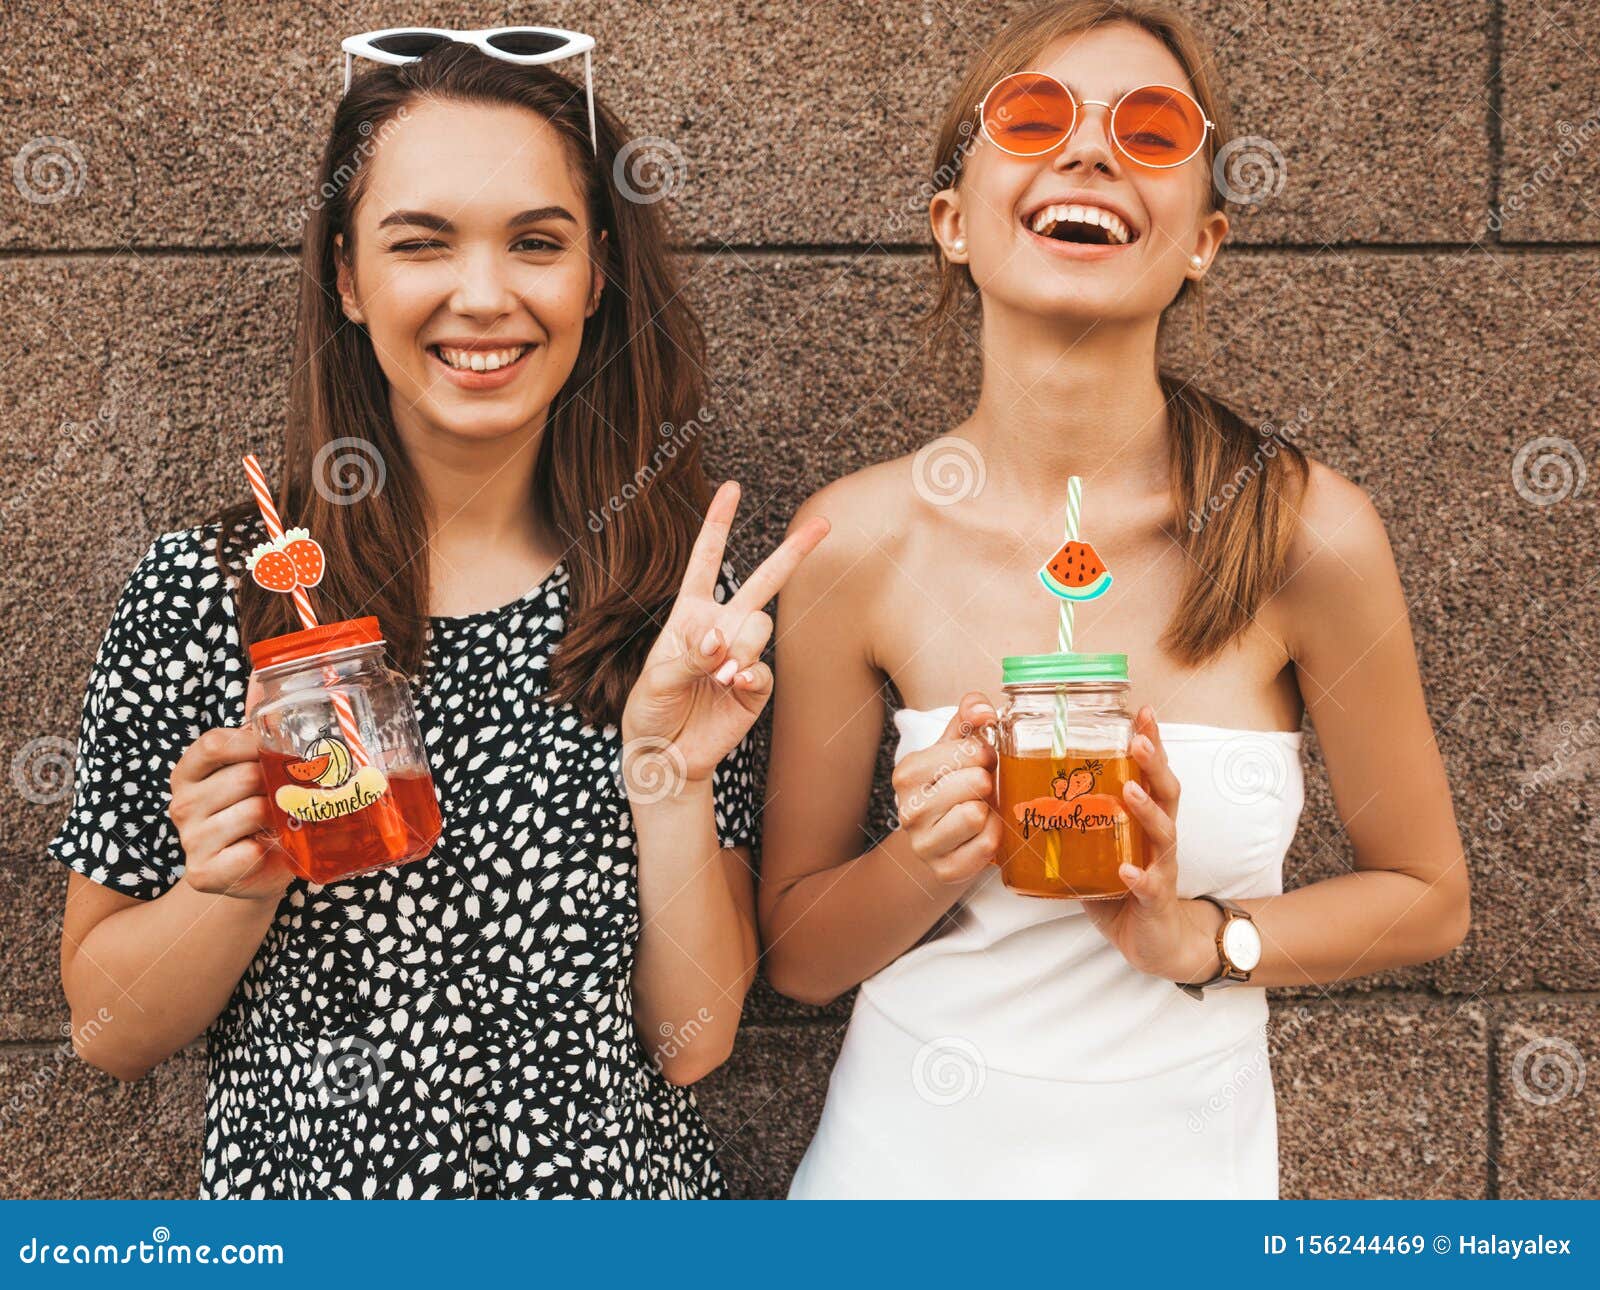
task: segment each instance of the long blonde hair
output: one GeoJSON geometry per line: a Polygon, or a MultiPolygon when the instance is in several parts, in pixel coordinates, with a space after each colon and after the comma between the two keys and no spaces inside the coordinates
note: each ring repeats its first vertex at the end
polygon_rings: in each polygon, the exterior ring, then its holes
{"type": "MultiPolygon", "coordinates": [[[[1224,403],[1170,372],[1157,371],[1169,413],[1172,481],[1179,514],[1188,517],[1179,537],[1189,558],[1190,574],[1161,644],[1182,661],[1196,665],[1217,653],[1249,625],[1259,606],[1283,582],[1296,511],[1310,469],[1305,454],[1276,427],[1253,427],[1224,403]]],[[[930,192],[960,185],[963,161],[976,131],[976,109],[989,87],[1002,76],[1027,69],[1042,50],[1065,37],[1110,24],[1133,24],[1161,41],[1180,63],[1206,116],[1216,123],[1197,162],[1211,169],[1233,131],[1227,105],[1218,89],[1204,45],[1186,18],[1168,6],[1136,0],[1060,0],[1029,11],[1008,26],[981,52],[960,85],[942,121],[933,158],[930,192]]],[[[951,262],[937,246],[933,250],[939,290],[928,322],[938,332],[976,301],[977,290],[967,266],[951,262]]],[[[1192,299],[1197,327],[1203,328],[1204,302],[1199,282],[1187,278],[1162,317],[1163,326],[1180,303],[1192,299]]],[[[1207,211],[1225,209],[1225,196],[1215,182],[1207,185],[1207,211]]]]}

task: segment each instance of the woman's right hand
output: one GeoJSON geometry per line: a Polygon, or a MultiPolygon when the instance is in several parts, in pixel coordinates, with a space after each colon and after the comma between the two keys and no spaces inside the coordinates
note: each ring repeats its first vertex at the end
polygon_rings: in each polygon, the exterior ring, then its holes
{"type": "Polygon", "coordinates": [[[994,798],[997,752],[977,731],[998,721],[997,712],[981,692],[968,692],[937,743],[908,754],[897,763],[892,779],[902,823],[913,851],[942,882],[967,884],[997,857],[1004,826],[994,798]]]}
{"type": "Polygon", "coordinates": [[[171,775],[171,797],[168,813],[178,833],[186,858],[185,881],[200,892],[276,902],[295,876],[268,832],[267,802],[255,735],[249,728],[221,727],[203,732],[184,753],[171,775]]]}

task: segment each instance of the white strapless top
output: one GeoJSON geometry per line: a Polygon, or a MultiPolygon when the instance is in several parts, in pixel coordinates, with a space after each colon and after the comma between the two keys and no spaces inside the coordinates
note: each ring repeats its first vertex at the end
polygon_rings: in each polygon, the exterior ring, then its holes
{"type": "MultiPolygon", "coordinates": [[[[1264,990],[1237,986],[1210,992],[1202,1004],[1185,996],[1172,983],[1135,971],[1089,922],[1079,902],[1030,898],[1009,891],[994,868],[982,877],[931,936],[862,984],[862,991],[882,1013],[915,1036],[965,1035],[985,1052],[990,1068],[1041,1078],[1086,1081],[1140,1078],[1234,1046],[1267,1020],[1264,990]]],[[[1282,863],[1305,800],[1299,732],[1251,731],[1178,723],[1159,723],[1163,744],[1182,788],[1177,823],[1179,896],[1210,894],[1238,899],[1282,893],[1282,863]]],[[[894,760],[937,741],[958,709],[951,706],[928,711],[902,708],[893,719],[901,737],[894,760]]]]}
{"type": "MultiPolygon", "coordinates": [[[[1079,903],[1017,896],[990,869],[928,938],[862,984],[815,1136],[791,1184],[790,1197],[1276,1198],[1278,1191],[1276,1110],[1265,1031],[1265,990],[1244,985],[1212,991],[1196,1002],[1167,981],[1138,972],[1093,928],[1079,903]]],[[[1180,895],[1259,897],[1282,892],[1282,863],[1304,803],[1299,734],[1161,722],[1162,739],[1182,790],[1177,822],[1180,895]]],[[[957,709],[897,711],[898,759],[937,740],[957,709]]]]}

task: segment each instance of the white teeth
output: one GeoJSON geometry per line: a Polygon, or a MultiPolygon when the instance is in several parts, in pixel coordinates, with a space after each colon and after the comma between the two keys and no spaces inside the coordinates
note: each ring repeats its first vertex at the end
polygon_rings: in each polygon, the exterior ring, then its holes
{"type": "Polygon", "coordinates": [[[1033,216],[1030,225],[1032,231],[1048,237],[1061,222],[1069,222],[1095,225],[1106,229],[1112,242],[1125,245],[1132,240],[1131,229],[1117,216],[1104,208],[1074,204],[1068,205],[1057,204],[1044,207],[1033,216]]]}
{"type": "Polygon", "coordinates": [[[440,347],[435,350],[447,365],[457,370],[494,371],[514,363],[526,352],[527,345],[496,351],[470,350],[440,347]]]}

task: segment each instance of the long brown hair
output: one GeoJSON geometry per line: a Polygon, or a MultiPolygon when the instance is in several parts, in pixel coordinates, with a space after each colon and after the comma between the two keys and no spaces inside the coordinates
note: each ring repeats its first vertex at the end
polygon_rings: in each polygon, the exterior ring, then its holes
{"type": "MultiPolygon", "coordinates": [[[[562,137],[587,210],[605,282],[598,309],[586,322],[575,367],[548,412],[529,498],[560,535],[571,588],[565,634],[550,663],[548,702],[571,702],[592,722],[616,721],[656,634],[651,623],[673,599],[711,492],[700,466],[700,432],[706,423],[703,334],[681,297],[663,216],[654,201],[627,200],[617,189],[618,159],[627,162],[625,130],[600,102],[595,103],[597,149],[591,149],[585,91],[549,68],[514,66],[461,44],[447,44],[409,65],[379,67],[359,75],[334,112],[303,237],[293,376],[277,498],[285,523],[306,527],[325,549],[328,567],[314,595],[322,620],[377,614],[395,666],[416,675],[424,664],[429,578],[422,488],[391,418],[388,386],[366,330],[343,317],[337,289],[337,235],[349,255],[368,162],[391,124],[422,99],[521,106],[550,122],[562,137]]],[[[264,591],[246,577],[239,584],[239,621],[244,644],[299,628],[288,597],[264,591]]],[[[241,538],[254,528],[254,505],[247,501],[222,511],[216,556],[232,569],[242,563],[241,538]]]]}
{"type": "MultiPolygon", "coordinates": [[[[1169,417],[1172,481],[1190,573],[1161,644],[1181,660],[1196,665],[1217,653],[1249,625],[1258,608],[1283,581],[1296,510],[1310,469],[1304,453],[1276,426],[1253,427],[1224,403],[1170,372],[1157,370],[1169,417]]],[[[1002,76],[1028,68],[1041,51],[1062,38],[1116,22],[1137,26],[1161,41],[1180,63],[1206,116],[1215,123],[1200,158],[1212,174],[1217,155],[1232,136],[1230,113],[1215,81],[1211,59],[1189,21],[1170,7],[1138,0],[1061,0],[1033,9],[1010,24],[983,50],[956,92],[939,129],[929,192],[960,185],[963,159],[977,138],[976,109],[988,89],[1002,76]]],[[[977,298],[977,290],[967,266],[953,263],[934,247],[938,291],[928,323],[939,333],[977,298]]],[[[1164,327],[1179,303],[1192,299],[1197,329],[1204,328],[1204,301],[1199,282],[1187,278],[1161,318],[1164,327]]],[[[1225,195],[1215,180],[1207,185],[1207,211],[1226,209],[1225,195]]]]}

